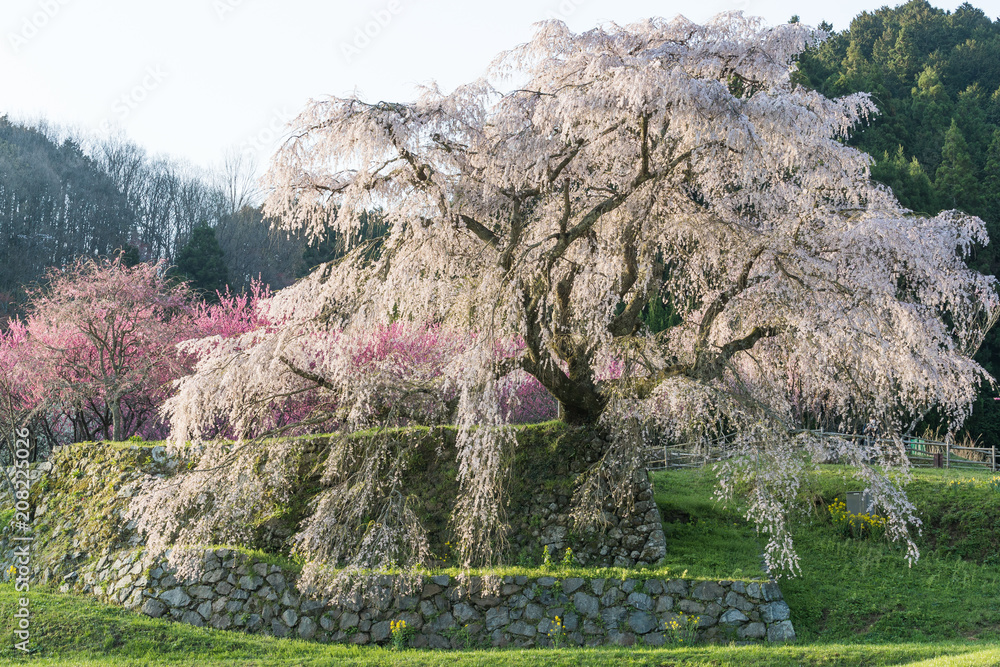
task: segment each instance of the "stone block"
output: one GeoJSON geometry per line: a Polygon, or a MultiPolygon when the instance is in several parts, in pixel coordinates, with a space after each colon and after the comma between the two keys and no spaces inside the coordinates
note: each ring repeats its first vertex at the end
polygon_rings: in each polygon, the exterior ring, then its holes
{"type": "Polygon", "coordinates": [[[752,622],[740,628],[737,632],[737,636],[743,639],[761,639],[765,637],[766,633],[766,627],[763,623],[757,622],[752,622]]]}
{"type": "Polygon", "coordinates": [[[780,642],[791,641],[795,639],[794,629],[790,620],[784,620],[771,625],[767,629],[767,640],[770,642],[780,642]]]}
{"type": "Polygon", "coordinates": [[[300,602],[299,609],[302,614],[311,614],[326,608],[326,602],[322,600],[307,599],[300,602]]]}
{"type": "Polygon", "coordinates": [[[686,614],[693,615],[705,614],[705,605],[701,603],[686,599],[681,599],[677,606],[680,611],[686,614]]]}
{"type": "Polygon", "coordinates": [[[509,626],[507,630],[510,634],[525,637],[534,637],[537,632],[536,626],[525,622],[526,621],[516,621],[509,626]]]}
{"type": "Polygon", "coordinates": [[[204,627],[204,620],[201,615],[194,611],[186,611],[181,617],[181,622],[199,627],[204,627]]]}
{"type": "Polygon", "coordinates": [[[453,611],[455,619],[460,623],[464,625],[480,618],[480,614],[471,606],[462,602],[454,604],[453,611]]]}
{"type": "Polygon", "coordinates": [[[433,626],[435,631],[440,632],[444,632],[450,630],[455,627],[455,620],[452,614],[448,612],[444,612],[434,621],[433,626]]]}
{"type": "Polygon", "coordinates": [[[653,579],[644,582],[643,588],[646,593],[654,597],[661,595],[664,591],[664,587],[661,580],[653,579]]]}
{"type": "Polygon", "coordinates": [[[628,620],[629,628],[635,633],[639,635],[644,635],[650,632],[656,628],[658,624],[656,618],[646,611],[635,611],[629,615],[628,620]]]}
{"type": "Polygon", "coordinates": [[[695,586],[691,593],[691,597],[699,600],[708,601],[723,597],[726,593],[725,589],[715,582],[709,581],[704,581],[695,586]]]}
{"type": "Polygon", "coordinates": [[[665,587],[667,592],[680,597],[685,597],[688,595],[689,585],[686,580],[678,579],[673,579],[665,582],[665,587]]]}
{"type": "Polygon", "coordinates": [[[231,617],[226,614],[219,613],[212,616],[209,621],[210,626],[216,629],[224,630],[229,628],[233,622],[231,617]]]}
{"type": "Polygon", "coordinates": [[[166,603],[172,607],[184,607],[190,602],[191,598],[182,588],[177,587],[160,594],[159,599],[166,603]]]}
{"type": "Polygon", "coordinates": [[[586,594],[581,591],[576,593],[572,596],[572,602],[579,613],[590,618],[596,618],[599,614],[600,606],[597,598],[586,594]]]}
{"type": "Polygon", "coordinates": [[[741,595],[731,590],[725,597],[725,604],[729,607],[735,608],[745,613],[753,610],[754,605],[741,595]]]}
{"type": "Polygon", "coordinates": [[[625,604],[639,611],[652,611],[654,606],[652,598],[645,593],[633,592],[628,595],[625,604]]]}
{"type": "Polygon", "coordinates": [[[487,631],[492,632],[509,624],[510,620],[508,607],[502,606],[489,609],[485,615],[485,623],[487,631]]]}
{"type": "Polygon", "coordinates": [[[722,615],[719,619],[719,623],[727,625],[734,625],[746,622],[750,619],[739,609],[731,609],[722,614],[722,615]]]}
{"type": "Polygon", "coordinates": [[[783,601],[777,601],[762,605],[759,609],[762,621],[767,624],[786,620],[790,618],[790,610],[787,604],[783,601]]]}
{"type": "MultiPolygon", "coordinates": [[[[373,624],[370,632],[372,641],[378,643],[383,642],[388,640],[391,634],[391,625],[390,621],[381,621],[373,624]]],[[[303,619],[304,622],[307,619],[303,619]]]]}
{"type": "Polygon", "coordinates": [[[279,618],[273,618],[270,625],[272,635],[281,638],[289,636],[291,632],[290,628],[283,623],[279,618]]]}
{"type": "Polygon", "coordinates": [[[160,618],[166,610],[166,606],[160,601],[155,599],[149,598],[143,604],[141,608],[142,613],[153,618],[160,618]]]}
{"type": "Polygon", "coordinates": [[[193,586],[188,589],[188,593],[193,597],[199,599],[207,599],[213,597],[213,591],[211,587],[206,585],[196,585],[198,586],[193,586]]]}

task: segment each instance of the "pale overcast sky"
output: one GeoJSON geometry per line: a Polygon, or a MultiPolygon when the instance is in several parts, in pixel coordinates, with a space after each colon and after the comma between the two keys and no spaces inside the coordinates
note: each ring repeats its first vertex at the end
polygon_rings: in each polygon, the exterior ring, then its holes
{"type": "MultiPolygon", "coordinates": [[[[40,117],[91,134],[118,128],[153,153],[166,153],[204,167],[219,163],[228,147],[257,152],[263,163],[276,145],[283,126],[311,97],[349,94],[355,90],[368,100],[411,100],[417,84],[435,80],[445,89],[479,77],[495,54],[529,39],[534,21],[559,17],[577,32],[610,20],[622,24],[650,16],[672,17],[681,14],[699,23],[722,11],[739,9],[778,24],[796,13],[811,26],[825,20],[842,30],[857,13],[887,4],[878,0],[841,0],[830,2],[791,0],[702,0],[698,2],[635,0],[505,0],[496,2],[435,0],[0,0],[0,113],[28,119],[40,117]]],[[[973,1],[994,20],[1000,15],[1000,0],[973,1]]],[[[933,0],[932,4],[949,10],[959,6],[960,0],[933,0]]]]}

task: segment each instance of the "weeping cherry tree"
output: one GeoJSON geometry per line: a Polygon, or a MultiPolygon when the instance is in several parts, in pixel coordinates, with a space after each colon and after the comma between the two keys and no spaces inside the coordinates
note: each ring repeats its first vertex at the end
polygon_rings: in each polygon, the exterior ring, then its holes
{"type": "MultiPolygon", "coordinates": [[[[432,86],[411,103],[367,102],[355,97],[314,100],[300,115],[269,169],[267,211],[289,230],[355,236],[367,210],[381,209],[389,232],[277,294],[267,305],[272,326],[230,344],[200,343],[201,362],[169,404],[175,446],[201,437],[203,426],[224,411],[242,422],[243,448],[204,443],[203,475],[177,489],[148,495],[141,524],[156,544],[197,544],[227,538],[263,490],[286,483],[278,454],[255,478],[218,473],[219,460],[254,460],[266,445],[252,438],[269,401],[302,389],[335,395],[340,429],[400,422],[369,408],[380,391],[395,391],[395,406],[417,406],[423,421],[456,423],[459,495],[452,518],[462,564],[487,564],[504,534],[503,491],[515,437],[497,398],[507,383],[532,375],[558,400],[565,421],[598,429],[608,442],[604,455],[579,482],[575,517],[583,523],[642,470],[641,448],[651,437],[698,442],[734,430],[720,474],[720,498],[745,502],[748,517],[768,536],[767,561],[773,570],[795,571],[798,565],[787,519],[811,463],[833,455],[852,465],[888,519],[888,533],[918,555],[908,531],[918,522],[895,474],[908,466],[898,437],[931,411],[956,427],[968,414],[985,371],[971,359],[998,311],[993,279],[969,270],[964,261],[974,244],[988,242],[982,221],[955,211],[924,218],[901,208],[889,191],[869,180],[869,158],[843,141],[876,110],[866,94],[830,99],[792,82],[795,56],[824,36],[798,23],[771,27],[737,13],[721,15],[703,27],[681,18],[598,28],[576,35],[557,20],[541,24],[531,42],[497,56],[486,77],[446,93],[432,86]],[[431,373],[415,362],[403,373],[370,372],[359,360],[371,335],[400,323],[448,339],[431,373]],[[897,444],[875,451],[850,443],[792,435],[803,413],[832,417],[846,427],[875,415],[897,444]],[[652,298],[671,304],[680,323],[653,335],[639,317],[652,298]],[[168,511],[197,517],[186,524],[169,519],[168,511]]],[[[331,446],[324,474],[325,488],[295,544],[308,561],[306,581],[323,584],[323,566],[346,562],[360,568],[417,565],[426,554],[426,539],[397,485],[399,459],[388,445],[359,446],[346,438],[331,446]],[[345,529],[364,514],[378,519],[355,531],[345,529]]]]}

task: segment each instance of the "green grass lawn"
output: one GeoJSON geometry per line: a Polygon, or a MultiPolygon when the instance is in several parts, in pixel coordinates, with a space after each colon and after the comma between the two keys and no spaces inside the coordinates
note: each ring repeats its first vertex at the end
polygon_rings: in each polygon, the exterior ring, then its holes
{"type": "MultiPolygon", "coordinates": [[[[801,559],[801,576],[780,581],[799,640],[815,642],[906,642],[977,641],[1000,642],[1000,571],[994,546],[1000,524],[1000,486],[990,483],[992,475],[932,469],[917,470],[907,489],[925,524],[917,540],[922,557],[910,568],[900,547],[881,539],[847,539],[833,526],[826,506],[846,492],[863,488],[840,466],[823,466],[803,494],[806,505],[815,508],[795,518],[793,525],[796,547],[801,559]]],[[[710,498],[715,481],[710,469],[663,472],[654,477],[657,500],[663,512],[668,546],[667,565],[675,569],[687,561],[690,576],[723,578],[759,574],[761,543],[753,527],[744,522],[738,507],[724,508],[710,498]]]]}
{"type": "MultiPolygon", "coordinates": [[[[457,667],[492,665],[538,667],[564,665],[732,666],[865,665],[944,665],[967,666],[1000,665],[1000,645],[966,641],[949,642],[809,643],[784,646],[700,646],[671,649],[624,649],[620,648],[503,650],[445,652],[328,646],[300,640],[278,639],[201,628],[149,618],[79,597],[38,590],[31,592],[32,609],[31,642],[37,652],[26,657],[17,653],[6,640],[0,648],[0,664],[116,666],[163,665],[219,666],[226,665],[359,665],[382,666],[399,665],[457,667]]],[[[17,595],[9,585],[0,587],[0,627],[5,637],[11,637],[11,622],[17,595]]]]}
{"type": "MultiPolygon", "coordinates": [[[[908,567],[899,548],[882,540],[845,538],[832,523],[826,506],[846,491],[861,489],[838,466],[825,466],[802,496],[813,509],[795,518],[796,543],[801,557],[802,576],[781,582],[799,640],[790,646],[702,646],[660,649],[548,649],[441,652],[334,646],[203,629],[149,618],[82,598],[41,590],[31,591],[33,656],[20,656],[9,641],[0,642],[0,664],[77,665],[436,665],[455,667],[478,665],[658,665],[766,666],[901,665],[1000,666],[1000,568],[997,564],[995,527],[1000,519],[1000,485],[990,483],[990,476],[928,470],[917,472],[908,490],[926,523],[919,542],[923,556],[912,568],[908,567]]],[[[668,545],[667,560],[655,570],[661,575],[699,578],[760,578],[760,542],[753,527],[746,524],[738,507],[722,507],[711,498],[715,480],[709,470],[686,470],[654,475],[656,498],[662,509],[668,545]]],[[[0,586],[0,631],[10,638],[17,595],[10,586],[0,586]]],[[[574,568],[556,576],[586,573],[574,568]]]]}

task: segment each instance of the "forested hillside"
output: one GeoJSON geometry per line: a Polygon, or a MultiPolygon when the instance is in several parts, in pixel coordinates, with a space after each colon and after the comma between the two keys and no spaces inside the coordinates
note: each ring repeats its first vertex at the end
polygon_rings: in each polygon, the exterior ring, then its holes
{"type": "Polygon", "coordinates": [[[0,303],[8,309],[22,285],[39,277],[46,267],[62,264],[81,254],[92,255],[107,254],[128,243],[136,216],[127,199],[110,176],[92,159],[85,156],[78,145],[70,141],[57,145],[37,129],[23,128],[0,118],[0,293],[0,303]]]}
{"type": "MultiPolygon", "coordinates": [[[[226,284],[237,292],[246,289],[255,277],[274,288],[286,286],[318,264],[342,253],[346,242],[335,233],[311,248],[301,236],[274,233],[254,198],[246,165],[234,159],[214,174],[199,172],[173,159],[150,155],[141,147],[119,136],[96,140],[66,139],[43,124],[33,127],[1,117],[0,122],[0,313],[14,313],[24,300],[24,287],[42,278],[46,267],[65,265],[78,256],[108,256],[121,249],[137,261],[165,260],[205,295],[226,284]],[[211,263],[211,273],[197,268],[211,263]]],[[[831,34],[828,40],[800,57],[798,81],[831,97],[869,91],[881,112],[853,136],[850,142],[873,156],[873,177],[889,186],[904,205],[919,213],[932,214],[955,207],[984,218],[992,239],[1000,239],[1000,23],[968,3],[951,12],[935,8],[924,0],[915,0],[903,5],[860,14],[846,27],[820,25],[831,34]]],[[[987,444],[1000,442],[1000,419],[991,389],[985,388],[968,428],[987,444]]],[[[995,376],[1000,374],[1000,336],[993,330],[976,358],[995,376]]],[[[972,264],[984,273],[1000,275],[1000,251],[995,243],[978,249],[972,264]]],[[[656,331],[676,322],[671,307],[657,302],[645,308],[644,319],[656,331]]],[[[385,232],[377,211],[359,232],[365,238],[385,232]]]]}
{"type": "Polygon", "coordinates": [[[64,265],[81,256],[109,256],[121,249],[134,261],[164,260],[177,265],[186,257],[188,271],[178,273],[206,292],[227,284],[241,291],[256,277],[276,288],[288,285],[299,274],[306,243],[300,238],[270,233],[270,226],[252,200],[253,180],[238,160],[228,162],[216,173],[201,172],[169,157],[151,156],[141,147],[119,136],[100,139],[66,138],[43,123],[31,127],[0,116],[0,308],[9,315],[23,303],[26,286],[41,279],[47,267],[64,265]],[[208,281],[191,267],[197,265],[206,242],[222,250],[227,280],[208,281]]]}
{"type": "MultiPolygon", "coordinates": [[[[873,177],[891,187],[903,205],[915,211],[930,214],[954,207],[983,218],[993,241],[988,247],[979,248],[971,264],[984,273],[1000,276],[1000,48],[1000,20],[991,20],[983,11],[966,3],[951,13],[934,7],[924,0],[913,0],[901,6],[860,13],[846,30],[833,31],[829,39],[800,58],[799,81],[832,97],[858,92],[870,92],[881,113],[851,139],[851,143],[874,157],[873,177]]],[[[981,435],[985,444],[1000,444],[1000,409],[991,398],[996,392],[984,387],[968,429],[974,435],[981,435]]],[[[976,357],[995,377],[1000,371],[1000,337],[994,328],[976,357]]]]}

